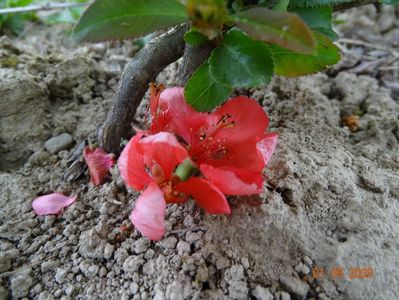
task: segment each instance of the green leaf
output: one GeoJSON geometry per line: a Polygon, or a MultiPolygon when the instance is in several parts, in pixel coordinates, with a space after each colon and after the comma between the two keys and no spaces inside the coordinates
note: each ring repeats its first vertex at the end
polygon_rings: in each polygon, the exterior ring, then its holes
{"type": "Polygon", "coordinates": [[[327,36],[334,41],[338,37],[335,31],[333,30],[331,25],[332,21],[332,15],[333,11],[332,7],[317,7],[313,8],[294,8],[289,10],[299,15],[306,23],[311,29],[327,36]]]}
{"type": "Polygon", "coordinates": [[[270,10],[262,7],[255,7],[231,16],[233,23],[236,25],[249,35],[261,41],[276,44],[285,48],[291,49],[297,52],[310,53],[314,53],[316,47],[316,43],[311,31],[303,21],[295,14],[284,12],[270,10]]]}
{"type": "Polygon", "coordinates": [[[216,80],[212,75],[210,71],[210,67],[208,62],[206,62],[199,67],[189,80],[185,88],[185,97],[187,102],[194,107],[197,111],[210,111],[217,106],[224,102],[232,92],[232,87],[223,84],[216,80]]]}
{"type": "Polygon", "coordinates": [[[317,53],[313,55],[309,55],[292,52],[291,50],[285,49],[275,45],[270,46],[274,58],[275,68],[275,73],[282,76],[291,77],[301,76],[316,73],[338,62],[340,59],[339,49],[326,37],[317,33],[315,34],[318,44],[317,49],[317,53]]]}
{"type": "Polygon", "coordinates": [[[184,36],[184,40],[188,43],[194,46],[196,46],[208,43],[209,41],[207,37],[199,32],[195,29],[190,29],[190,30],[186,32],[184,36]]]}
{"type": "Polygon", "coordinates": [[[290,0],[277,0],[276,4],[273,6],[273,10],[276,11],[287,11],[288,3],[289,5],[290,0]]]}
{"type": "Polygon", "coordinates": [[[211,72],[214,78],[227,85],[242,88],[249,88],[263,85],[269,82],[273,74],[273,62],[271,54],[267,45],[262,42],[254,40],[239,30],[237,29],[231,29],[225,36],[222,44],[212,52],[210,59],[211,72]]]}
{"type": "Polygon", "coordinates": [[[132,38],[144,35],[151,32],[179,24],[187,20],[185,7],[176,0],[97,0],[87,8],[75,29],[74,37],[80,40],[95,41],[114,39],[132,38]]]}

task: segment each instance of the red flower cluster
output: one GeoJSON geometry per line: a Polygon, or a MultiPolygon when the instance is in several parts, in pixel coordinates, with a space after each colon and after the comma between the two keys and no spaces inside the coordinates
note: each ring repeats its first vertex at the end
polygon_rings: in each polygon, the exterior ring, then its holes
{"type": "Polygon", "coordinates": [[[265,133],[268,126],[268,118],[262,108],[255,100],[245,97],[236,97],[231,99],[212,113],[200,113],[191,108],[185,101],[183,88],[177,87],[162,91],[153,85],[151,89],[150,112],[153,119],[148,130],[139,133],[131,139],[124,149],[118,161],[118,166],[122,177],[127,185],[143,192],[137,201],[130,218],[135,227],[145,236],[153,240],[159,240],[164,233],[164,223],[166,203],[182,203],[192,196],[200,207],[213,214],[230,214],[230,209],[225,195],[245,195],[258,194],[262,189],[263,182],[262,171],[273,153],[277,140],[277,133],[265,133]]]}

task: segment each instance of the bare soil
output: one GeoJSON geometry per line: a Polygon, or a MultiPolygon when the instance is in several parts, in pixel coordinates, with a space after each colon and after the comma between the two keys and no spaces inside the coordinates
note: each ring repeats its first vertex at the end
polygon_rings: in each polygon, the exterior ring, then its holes
{"type": "MultiPolygon", "coordinates": [[[[94,138],[96,130],[105,118],[123,66],[138,49],[130,42],[123,42],[76,45],[65,35],[65,28],[32,26],[21,38],[0,37],[0,299],[285,299],[399,299],[399,90],[398,86],[399,14],[391,7],[378,12],[371,6],[337,15],[337,19],[345,22],[337,27],[345,41],[338,41],[343,53],[343,60],[327,72],[296,79],[276,78],[265,88],[235,92],[246,94],[258,100],[270,116],[271,130],[279,132],[280,137],[276,152],[264,173],[269,179],[259,200],[252,198],[231,198],[233,213],[229,217],[207,215],[190,202],[182,206],[170,205],[167,211],[167,233],[162,241],[152,242],[142,237],[130,224],[128,217],[138,194],[125,188],[116,168],[106,183],[99,187],[90,186],[87,172],[73,183],[61,179],[70,164],[70,156],[83,140],[94,138]],[[54,191],[78,195],[78,200],[58,216],[37,217],[32,210],[31,204],[34,197],[54,191]],[[66,133],[73,137],[73,144],[66,142],[52,154],[45,145],[50,138],[66,133]]],[[[177,62],[160,74],[158,80],[173,86],[177,62]]],[[[137,121],[143,120],[144,103],[137,114],[137,121]]]]}

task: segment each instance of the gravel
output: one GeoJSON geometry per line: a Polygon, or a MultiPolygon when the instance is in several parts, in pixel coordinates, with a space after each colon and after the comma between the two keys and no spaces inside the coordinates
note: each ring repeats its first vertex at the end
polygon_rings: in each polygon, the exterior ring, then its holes
{"type": "Polygon", "coordinates": [[[64,150],[69,149],[72,145],[74,141],[72,136],[67,133],[63,133],[59,135],[54,137],[53,137],[46,141],[45,145],[44,145],[46,150],[52,154],[56,154],[62,150],[64,150]]]}

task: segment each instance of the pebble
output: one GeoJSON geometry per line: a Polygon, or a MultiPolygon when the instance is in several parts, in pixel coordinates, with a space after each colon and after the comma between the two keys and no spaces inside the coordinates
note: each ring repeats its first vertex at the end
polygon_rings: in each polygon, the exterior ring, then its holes
{"type": "Polygon", "coordinates": [[[184,300],[184,297],[182,285],[179,282],[175,281],[173,282],[167,286],[166,293],[166,299],[173,300],[184,300]]]}
{"type": "Polygon", "coordinates": [[[278,291],[275,295],[275,300],[291,300],[291,298],[290,294],[286,293],[288,292],[281,291],[279,293],[278,291]]]}
{"type": "Polygon", "coordinates": [[[59,298],[62,294],[62,290],[61,289],[57,289],[54,294],[54,297],[59,298]]]}
{"type": "Polygon", "coordinates": [[[234,265],[229,269],[231,278],[234,281],[238,281],[242,279],[244,279],[244,270],[243,266],[239,265],[234,265]]]}
{"type": "Polygon", "coordinates": [[[139,256],[131,256],[127,257],[123,264],[123,269],[126,273],[130,273],[137,272],[141,265],[142,265],[146,262],[145,261],[142,257],[142,255],[137,255],[139,256]]]}
{"type": "Polygon", "coordinates": [[[129,255],[127,251],[128,250],[126,250],[122,248],[118,248],[115,252],[115,254],[114,256],[116,261],[118,265],[122,266],[124,263],[126,259],[129,255]]]}
{"type": "Polygon", "coordinates": [[[229,286],[229,297],[232,299],[247,299],[248,297],[248,290],[246,282],[242,281],[233,281],[235,282],[231,282],[229,286]]]}
{"type": "Polygon", "coordinates": [[[273,296],[268,289],[263,287],[259,285],[253,290],[252,289],[251,295],[257,300],[273,300],[273,296]]]}
{"type": "Polygon", "coordinates": [[[171,237],[165,238],[166,239],[160,241],[160,246],[167,249],[174,249],[176,246],[177,242],[178,242],[176,237],[172,236],[171,237]]]}
{"type": "Polygon", "coordinates": [[[67,276],[68,272],[68,271],[62,268],[58,268],[55,275],[55,279],[58,283],[62,284],[65,280],[67,276]]]}
{"type": "Polygon", "coordinates": [[[216,268],[219,270],[225,269],[225,268],[229,267],[230,263],[228,259],[224,257],[221,256],[217,259],[216,264],[216,268]]]}
{"type": "Polygon", "coordinates": [[[137,240],[136,240],[133,246],[133,251],[138,254],[143,253],[148,249],[150,245],[150,241],[147,239],[142,238],[137,240]]]}
{"type": "Polygon", "coordinates": [[[54,298],[48,291],[44,291],[40,293],[37,299],[38,300],[53,300],[54,298]]]}
{"type": "Polygon", "coordinates": [[[146,262],[143,267],[143,274],[150,276],[151,275],[155,272],[156,266],[155,260],[151,260],[147,262],[146,262]]]}
{"type": "Polygon", "coordinates": [[[289,292],[296,295],[301,298],[304,298],[307,294],[309,290],[309,288],[308,284],[295,277],[282,277],[281,279],[280,277],[280,282],[284,289],[285,289],[289,292]]]}
{"type": "Polygon", "coordinates": [[[70,134],[66,133],[64,133],[57,136],[51,138],[45,142],[45,149],[52,154],[57,154],[59,151],[68,149],[73,143],[73,138],[70,134]]]}
{"type": "Polygon", "coordinates": [[[27,274],[24,274],[13,277],[11,280],[11,284],[10,285],[13,298],[21,298],[28,295],[30,287],[32,286],[33,282],[32,278],[27,274]]]}
{"type": "Polygon", "coordinates": [[[300,262],[295,268],[296,272],[300,273],[301,274],[308,275],[310,272],[310,268],[304,264],[300,262]]]}
{"type": "Polygon", "coordinates": [[[191,249],[190,244],[182,240],[180,241],[179,241],[176,247],[177,247],[178,254],[181,256],[181,255],[185,254],[189,254],[191,249]]]}
{"type": "Polygon", "coordinates": [[[313,265],[313,261],[307,256],[304,256],[303,258],[303,262],[308,266],[312,266],[313,265]]]}
{"type": "Polygon", "coordinates": [[[114,246],[110,244],[107,243],[104,248],[104,258],[106,259],[110,259],[112,256],[114,252],[114,246]]]}

